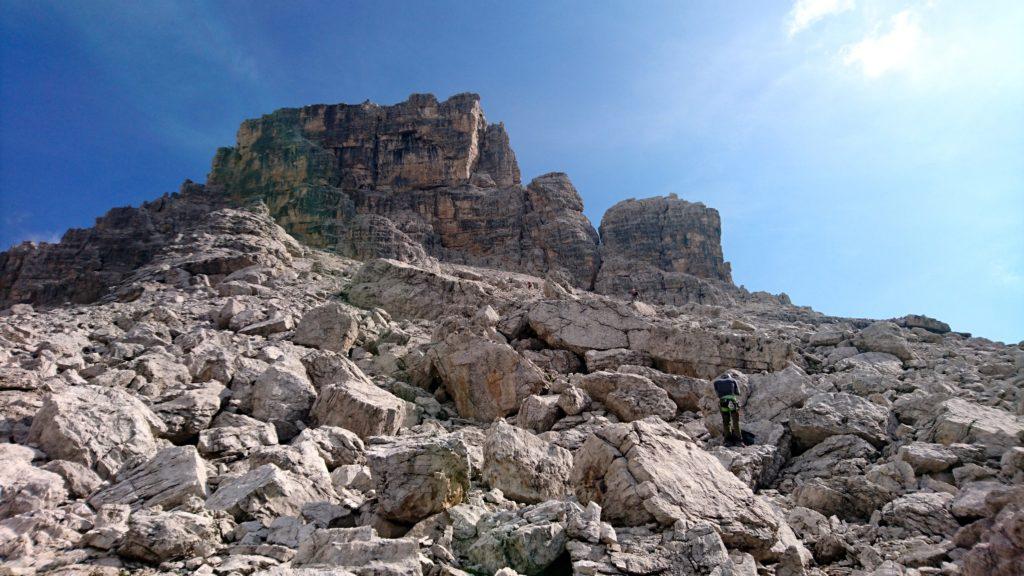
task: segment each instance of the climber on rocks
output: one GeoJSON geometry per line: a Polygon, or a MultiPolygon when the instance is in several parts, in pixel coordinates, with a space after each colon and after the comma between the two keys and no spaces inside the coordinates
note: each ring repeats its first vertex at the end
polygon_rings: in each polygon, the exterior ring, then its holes
{"type": "Polygon", "coordinates": [[[740,398],[740,389],[739,384],[731,372],[726,372],[714,380],[713,385],[715,392],[718,397],[720,410],[723,419],[725,446],[743,445],[744,443],[740,426],[739,402],[740,398]]]}

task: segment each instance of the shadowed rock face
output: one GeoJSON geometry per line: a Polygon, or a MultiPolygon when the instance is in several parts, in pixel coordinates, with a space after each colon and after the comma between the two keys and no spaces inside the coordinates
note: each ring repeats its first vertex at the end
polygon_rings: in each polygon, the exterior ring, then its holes
{"type": "Polygon", "coordinates": [[[617,203],[605,213],[600,226],[602,266],[595,287],[601,293],[624,295],[635,287],[645,299],[654,299],[668,303],[714,302],[720,288],[715,281],[731,284],[731,267],[724,259],[721,244],[721,224],[718,211],[698,203],[687,202],[673,195],[639,200],[630,199],[617,203]]]}
{"type": "Polygon", "coordinates": [[[64,302],[89,303],[106,295],[109,287],[117,284],[138,268],[147,264],[182,232],[210,212],[222,206],[225,201],[218,194],[209,194],[203,186],[186,181],[179,192],[135,207],[114,208],[97,220],[94,228],[72,229],[66,232],[59,244],[37,244],[26,242],[0,254],[0,306],[21,302],[41,304],[59,304],[64,302]]]}

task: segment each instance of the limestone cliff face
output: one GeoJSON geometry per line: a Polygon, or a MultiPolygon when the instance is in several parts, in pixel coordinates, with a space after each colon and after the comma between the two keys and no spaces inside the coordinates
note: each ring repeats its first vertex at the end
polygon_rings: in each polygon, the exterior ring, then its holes
{"type": "Polygon", "coordinates": [[[606,212],[600,225],[602,265],[595,286],[598,292],[622,295],[636,288],[644,298],[669,303],[714,301],[723,284],[731,285],[731,267],[724,259],[721,244],[721,223],[718,211],[702,204],[683,201],[673,194],[666,197],[657,197],[639,200],[631,199],[620,202],[606,212]]]}
{"type": "Polygon", "coordinates": [[[520,184],[520,172],[503,126],[486,122],[477,94],[459,94],[439,103],[432,95],[414,95],[398,105],[319,105],[283,110],[242,124],[236,147],[218,151],[208,182],[236,202],[262,200],[283,227],[305,243],[361,258],[385,256],[415,262],[425,254],[453,262],[513,269],[540,274],[564,274],[575,286],[591,287],[599,264],[597,232],[582,214],[582,202],[565,175],[545,175],[525,188],[520,184]]]}
{"type": "Polygon", "coordinates": [[[645,300],[667,303],[722,303],[733,291],[729,266],[723,259],[718,211],[673,197],[623,201],[610,209],[602,220],[600,236],[583,213],[583,201],[565,173],[545,173],[524,186],[504,126],[487,122],[476,94],[460,94],[440,103],[433,95],[414,95],[398,105],[318,105],[281,110],[241,124],[235,147],[218,150],[206,186],[186,182],[181,193],[133,208],[114,209],[91,229],[69,231],[60,244],[16,247],[0,255],[0,304],[23,302],[50,304],[97,301],[134,269],[146,264],[181,231],[220,207],[264,205],[275,222],[301,242],[357,259],[390,258],[416,264],[429,264],[432,259],[546,276],[575,287],[622,296],[637,288],[645,300]]]}

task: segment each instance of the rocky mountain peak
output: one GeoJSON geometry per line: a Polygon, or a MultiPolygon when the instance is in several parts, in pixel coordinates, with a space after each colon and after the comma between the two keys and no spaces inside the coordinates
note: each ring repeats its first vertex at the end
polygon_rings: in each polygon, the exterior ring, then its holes
{"type": "Polygon", "coordinates": [[[599,234],[582,213],[583,200],[565,173],[547,173],[522,186],[505,130],[485,122],[476,94],[441,101],[423,94],[396,105],[322,105],[281,111],[243,124],[236,147],[219,151],[208,185],[186,182],[179,192],[133,208],[114,208],[90,229],[70,230],[58,244],[22,244],[0,255],[0,574],[380,575],[385,576],[723,574],[794,576],[1011,576],[1024,561],[1024,348],[972,337],[923,314],[882,321],[827,316],[778,297],[734,287],[720,246],[721,222],[716,210],[672,196],[620,202],[605,213],[599,234]],[[736,383],[742,437],[731,443],[712,380],[726,372],[736,383]]]}

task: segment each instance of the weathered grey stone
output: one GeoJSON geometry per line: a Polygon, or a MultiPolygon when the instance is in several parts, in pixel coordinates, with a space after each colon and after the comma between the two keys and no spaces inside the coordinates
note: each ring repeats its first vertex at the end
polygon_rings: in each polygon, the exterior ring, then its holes
{"type": "Polygon", "coordinates": [[[431,348],[429,356],[434,367],[455,403],[460,415],[468,419],[488,422],[516,411],[523,400],[530,395],[538,393],[545,384],[544,373],[529,361],[522,357],[508,344],[485,338],[468,331],[461,331],[446,336],[443,341],[431,348]]]}
{"type": "Polygon", "coordinates": [[[78,463],[65,460],[53,460],[40,467],[43,469],[55,473],[62,477],[70,494],[76,497],[83,498],[87,497],[93,493],[103,484],[103,480],[92,470],[78,463]]]}
{"type": "Polygon", "coordinates": [[[560,300],[539,302],[532,307],[528,314],[529,325],[539,338],[552,347],[565,349],[583,355],[589,350],[604,350],[630,348],[629,331],[647,329],[651,322],[638,316],[633,310],[623,303],[609,300],[589,299],[585,300],[560,300]]]}
{"type": "Polygon", "coordinates": [[[408,407],[405,401],[375,385],[357,366],[347,359],[337,355],[322,356],[314,378],[319,388],[319,394],[311,411],[314,421],[320,425],[337,426],[352,431],[361,438],[378,435],[393,435],[405,424],[408,417],[408,407]]]}
{"type": "Polygon", "coordinates": [[[238,520],[267,519],[284,515],[299,515],[303,504],[322,500],[322,494],[273,464],[265,464],[246,473],[221,483],[216,490],[206,501],[206,508],[214,511],[221,510],[228,512],[238,520]]]}
{"type": "Polygon", "coordinates": [[[897,325],[891,322],[882,321],[874,323],[858,332],[855,336],[853,342],[856,347],[863,351],[883,352],[891,354],[904,361],[913,359],[913,353],[897,325]]]}
{"type": "Polygon", "coordinates": [[[559,404],[560,396],[545,396],[531,395],[524,400],[516,417],[516,423],[519,427],[539,433],[549,431],[562,414],[559,404]]]}
{"type": "Polygon", "coordinates": [[[593,398],[603,403],[622,420],[627,422],[651,416],[658,416],[667,420],[674,418],[676,411],[676,406],[665,391],[646,378],[632,374],[613,372],[595,372],[579,378],[578,386],[583,389],[593,398]]]}
{"type": "Polygon", "coordinates": [[[809,398],[804,406],[793,413],[789,424],[795,441],[801,446],[807,448],[819,443],[830,436],[850,434],[860,437],[877,447],[889,442],[890,412],[884,408],[860,397],[844,393],[819,393],[809,398]]]}
{"type": "MultiPolygon", "coordinates": [[[[388,539],[378,538],[370,526],[362,526],[355,528],[334,528],[317,530],[306,540],[302,542],[292,562],[297,569],[290,572],[296,574],[348,574],[389,576],[422,576],[418,543],[411,539],[388,539]]],[[[286,574],[273,571],[269,574],[286,574]]]]}
{"type": "Polygon", "coordinates": [[[159,402],[151,405],[153,412],[163,421],[165,429],[164,436],[175,442],[184,442],[190,439],[209,426],[213,418],[220,409],[225,387],[218,382],[212,380],[204,383],[176,390],[161,397],[159,402]]]}
{"type": "Polygon", "coordinates": [[[118,549],[119,555],[154,563],[210,555],[217,549],[220,539],[214,520],[206,516],[180,511],[163,512],[143,511],[132,514],[128,522],[128,529],[118,549]]]}
{"type": "Polygon", "coordinates": [[[168,509],[185,503],[190,497],[207,498],[207,474],[206,465],[194,446],[175,446],[161,450],[146,463],[124,473],[120,481],[94,494],[89,500],[90,504],[97,508],[105,504],[127,504],[134,510],[156,506],[168,509]]]}
{"type": "Polygon", "coordinates": [[[1019,505],[1005,507],[995,519],[991,529],[984,532],[979,543],[972,547],[963,558],[963,572],[965,576],[1013,576],[1019,572],[1020,567],[1024,561],[1024,538],[1020,535],[1024,534],[1024,509],[1019,505]]]}
{"type": "Polygon", "coordinates": [[[460,503],[464,498],[469,489],[469,473],[470,467],[466,445],[455,435],[435,436],[406,436],[396,438],[393,442],[373,446],[367,450],[367,460],[376,486],[379,510],[383,517],[396,522],[411,524],[460,503]]]}
{"type": "Polygon", "coordinates": [[[212,427],[202,431],[199,436],[197,448],[200,453],[207,456],[211,455],[228,456],[244,456],[260,446],[274,445],[278,443],[278,439],[274,426],[244,415],[224,412],[214,419],[212,427]]]}
{"type": "Polygon", "coordinates": [[[365,447],[359,436],[353,432],[344,428],[333,426],[321,426],[317,428],[307,428],[292,440],[293,445],[311,441],[329,469],[344,465],[362,463],[365,459],[364,453],[365,447]]]}
{"type": "Polygon", "coordinates": [[[499,420],[492,427],[488,433],[484,448],[483,478],[491,487],[500,489],[506,497],[522,502],[535,503],[557,498],[569,493],[568,481],[572,466],[572,455],[568,450],[547,442],[525,430],[511,426],[499,420]]]}
{"type": "Polygon", "coordinates": [[[571,481],[580,502],[596,501],[601,505],[604,519],[614,524],[639,525],[654,521],[666,525],[681,520],[689,522],[711,522],[727,545],[749,550],[757,556],[765,558],[780,539],[779,533],[785,523],[768,504],[753,494],[749,488],[724,468],[715,457],[703,451],[684,435],[656,419],[606,426],[590,436],[576,455],[571,481]]]}
{"type": "Polygon", "coordinates": [[[358,321],[341,305],[337,303],[329,303],[309,310],[305,313],[296,327],[291,340],[297,344],[346,354],[358,336],[358,321]]]}
{"type": "Polygon", "coordinates": [[[588,350],[585,354],[585,362],[588,372],[605,371],[615,371],[621,366],[627,365],[642,366],[649,366],[651,362],[650,358],[639,352],[632,350],[621,348],[622,349],[599,350],[588,350]]]}
{"type": "Polygon", "coordinates": [[[928,535],[951,536],[959,526],[956,520],[949,511],[949,507],[953,499],[952,495],[945,493],[921,492],[902,496],[885,505],[881,512],[882,521],[887,524],[901,527],[913,533],[928,535]]]}
{"type": "Polygon", "coordinates": [[[913,442],[898,448],[898,458],[910,464],[917,474],[931,474],[945,471],[957,463],[959,459],[955,453],[940,444],[933,444],[921,442],[913,442]]]}
{"type": "Polygon", "coordinates": [[[101,477],[110,478],[125,464],[132,465],[146,460],[157,452],[158,446],[155,436],[161,434],[164,425],[154,413],[131,394],[123,390],[88,386],[78,386],[50,395],[34,419],[28,438],[54,459],[62,459],[80,463],[96,471],[101,477]]]}
{"type": "Polygon", "coordinates": [[[275,427],[278,437],[282,440],[289,440],[299,432],[296,423],[308,420],[309,411],[317,397],[317,393],[305,372],[303,365],[296,360],[282,358],[265,370],[257,379],[254,386],[252,416],[260,420],[272,423],[275,427]]]}
{"type": "Polygon", "coordinates": [[[672,400],[680,410],[686,410],[696,412],[701,410],[701,398],[711,394],[711,383],[707,380],[680,375],[666,373],[645,366],[625,365],[619,367],[617,371],[629,374],[634,374],[645,377],[666,391],[672,400]]]}
{"type": "Polygon", "coordinates": [[[28,461],[8,460],[0,468],[0,518],[5,518],[24,513],[56,507],[67,499],[67,493],[63,479],[58,474],[34,467],[28,461]]]}
{"type": "Polygon", "coordinates": [[[1024,440],[1024,419],[999,409],[982,406],[959,398],[953,398],[943,402],[935,408],[935,414],[930,439],[941,444],[966,443],[984,445],[988,456],[999,457],[1007,449],[1021,444],[1024,440]]]}
{"type": "Polygon", "coordinates": [[[575,386],[568,386],[558,397],[557,405],[568,415],[573,416],[578,415],[589,407],[591,399],[587,393],[580,388],[575,386]]]}

